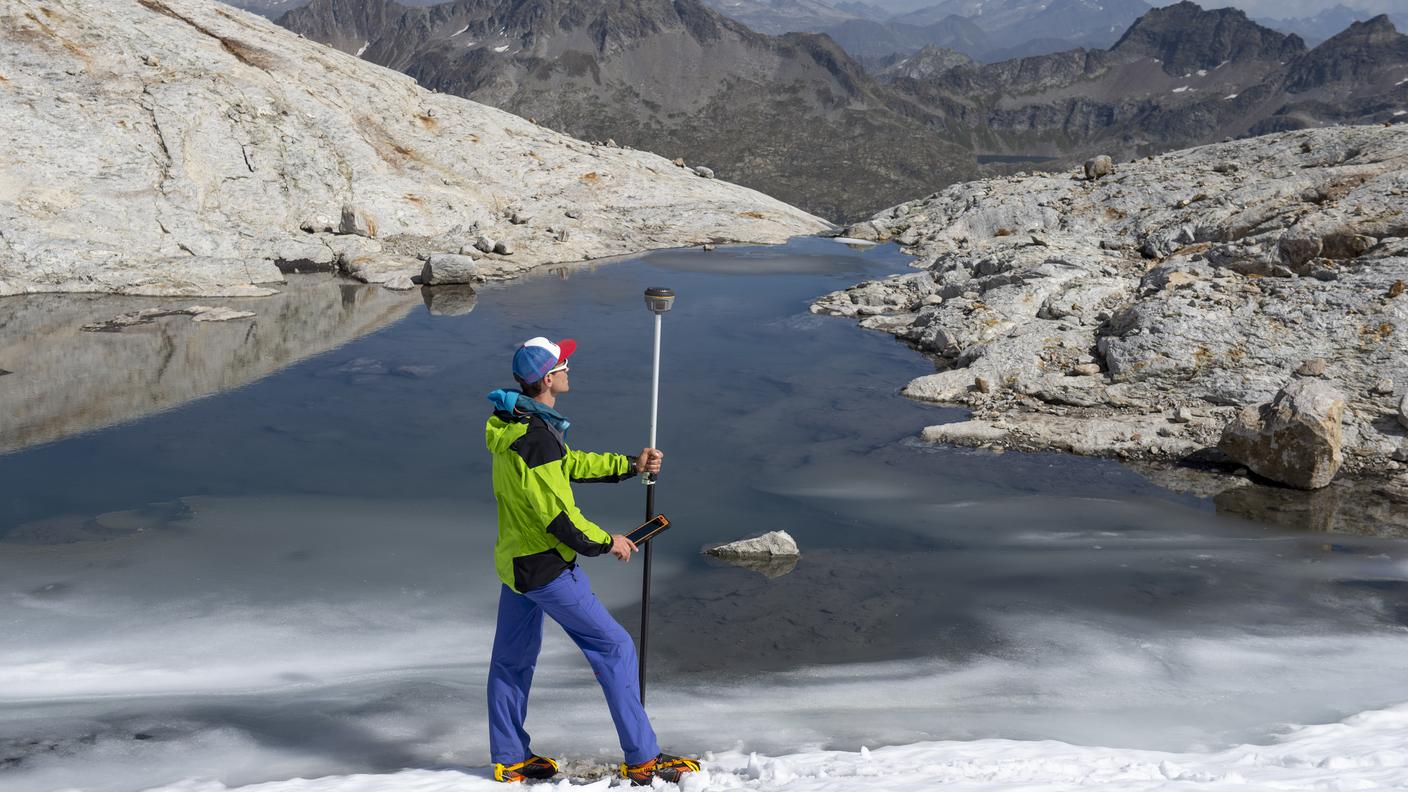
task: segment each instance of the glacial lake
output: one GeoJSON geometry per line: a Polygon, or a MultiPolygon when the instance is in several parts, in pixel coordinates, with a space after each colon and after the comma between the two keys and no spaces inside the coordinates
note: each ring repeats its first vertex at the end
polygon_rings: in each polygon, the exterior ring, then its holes
{"type": "MultiPolygon", "coordinates": [[[[473,312],[435,316],[417,301],[321,278],[285,303],[228,300],[261,314],[255,321],[180,331],[181,316],[110,334],[49,329],[77,374],[17,397],[47,346],[16,344],[25,304],[77,327],[131,307],[114,300],[0,301],[10,416],[61,396],[76,406],[25,424],[42,441],[0,457],[0,790],[133,790],[193,777],[235,784],[336,773],[455,767],[482,774],[487,755],[483,684],[498,587],[492,568],[494,508],[483,436],[488,390],[506,386],[514,346],[534,334],[577,339],[571,391],[560,403],[574,448],[631,452],[646,443],[652,323],[640,295],[651,284],[674,287],[678,304],[665,318],[660,443],[667,455],[656,504],[675,524],[656,546],[648,703],[666,751],[805,750],[990,737],[1183,750],[1268,740],[1286,730],[1408,700],[1408,547],[1402,540],[1323,534],[1220,515],[1213,502],[1161,489],[1121,464],[1050,454],[997,453],[929,446],[916,439],[923,426],[963,418],[963,411],[906,401],[898,390],[933,364],[888,336],[807,311],[815,296],[906,269],[894,247],[853,250],[828,240],[800,239],[781,247],[666,251],[619,261],[562,268],[479,290],[473,312]],[[702,546],[782,528],[804,551],[795,569],[775,578],[701,557],[702,546]],[[119,423],[74,435],[82,421],[119,423]],[[164,388],[141,405],[144,382],[164,388]]],[[[606,763],[619,755],[598,687],[576,649],[549,623],[528,724],[538,751],[606,763]]],[[[585,561],[599,594],[633,634],[638,629],[640,562],[585,561]]],[[[584,512],[612,530],[640,522],[644,487],[631,482],[577,487],[584,512]]]]}

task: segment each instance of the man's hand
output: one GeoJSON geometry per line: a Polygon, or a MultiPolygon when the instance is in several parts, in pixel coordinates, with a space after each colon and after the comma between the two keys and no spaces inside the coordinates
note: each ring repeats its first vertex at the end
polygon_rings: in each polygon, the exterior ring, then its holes
{"type": "Polygon", "coordinates": [[[633,462],[633,469],[637,474],[642,473],[660,473],[663,457],[663,452],[657,449],[651,448],[645,448],[633,462]]]}
{"type": "Polygon", "coordinates": [[[614,534],[612,537],[612,545],[609,552],[618,559],[624,562],[629,562],[632,553],[638,550],[637,545],[630,540],[626,535],[620,534],[614,534]]]}

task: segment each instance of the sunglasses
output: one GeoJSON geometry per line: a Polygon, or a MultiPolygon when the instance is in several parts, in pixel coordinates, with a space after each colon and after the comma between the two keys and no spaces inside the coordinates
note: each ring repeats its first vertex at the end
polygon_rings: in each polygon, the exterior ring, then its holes
{"type": "Polygon", "coordinates": [[[562,372],[569,372],[569,366],[567,362],[565,362],[560,365],[549,370],[547,374],[562,372]]]}

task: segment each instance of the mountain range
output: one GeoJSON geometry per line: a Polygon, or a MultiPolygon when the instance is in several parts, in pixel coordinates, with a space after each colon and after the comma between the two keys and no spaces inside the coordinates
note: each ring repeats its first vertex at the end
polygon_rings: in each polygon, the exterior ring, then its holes
{"type": "Polygon", "coordinates": [[[308,37],[412,76],[427,87],[497,106],[575,136],[627,145],[714,168],[717,174],[832,219],[847,220],[956,181],[1028,166],[1060,167],[1099,152],[1126,158],[1253,133],[1337,123],[1408,120],[1408,41],[1385,16],[1357,23],[1311,50],[1298,36],[1272,31],[1233,9],[1206,11],[1189,1],[1144,13],[1107,49],[1083,48],[983,65],[954,51],[931,46],[872,75],[825,34],[762,35],[694,0],[462,0],[420,9],[388,0],[316,0],[281,17],[280,23],[308,37]]]}
{"type": "Polygon", "coordinates": [[[828,37],[808,34],[763,35],[692,0],[465,0],[418,9],[387,0],[316,0],[281,17],[279,23],[312,39],[415,77],[425,87],[499,107],[576,137],[638,148],[712,168],[719,177],[747,185],[828,218],[852,218],[909,194],[927,192],[932,184],[976,177],[979,170],[970,152],[935,135],[925,111],[896,90],[867,76],[858,63],[828,37]]]}

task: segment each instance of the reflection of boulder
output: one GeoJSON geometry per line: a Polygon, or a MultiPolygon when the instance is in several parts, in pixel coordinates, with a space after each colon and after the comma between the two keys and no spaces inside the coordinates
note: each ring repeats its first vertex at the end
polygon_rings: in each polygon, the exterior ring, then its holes
{"type": "Polygon", "coordinates": [[[0,453],[55,440],[80,432],[138,418],[256,380],[300,360],[338,346],[399,319],[415,305],[401,295],[321,275],[292,276],[281,293],[256,299],[220,299],[207,301],[213,307],[255,310],[258,316],[243,321],[194,323],[183,316],[153,317],[151,323],[115,328],[118,332],[81,332],[85,324],[147,309],[187,308],[191,301],[138,297],[39,295],[5,298],[4,332],[0,334],[0,368],[18,372],[0,380],[0,453]]]}
{"type": "Polygon", "coordinates": [[[1248,482],[1224,490],[1212,497],[1217,513],[1293,530],[1369,536],[1408,537],[1408,481],[1383,484],[1340,480],[1326,487],[1311,491],[1300,491],[1248,482]],[[1403,494],[1394,498],[1396,492],[1403,494]]]}
{"type": "Polygon", "coordinates": [[[457,316],[471,313],[477,305],[477,295],[473,288],[466,285],[446,285],[448,286],[422,287],[421,292],[426,307],[430,314],[438,316],[457,316]]]}
{"type": "Polygon", "coordinates": [[[791,572],[796,566],[800,553],[795,540],[785,531],[774,531],[763,535],[706,549],[705,553],[734,565],[758,572],[769,578],[776,578],[791,572]]]}
{"type": "Polygon", "coordinates": [[[0,542],[29,545],[50,545],[113,540],[151,531],[164,531],[173,530],[192,517],[194,511],[183,501],[152,503],[135,510],[109,512],[95,516],[79,515],[62,515],[22,524],[0,536],[0,542]]]}
{"type": "Polygon", "coordinates": [[[719,556],[719,560],[731,565],[759,573],[770,579],[774,579],[792,572],[797,565],[800,556],[769,556],[753,557],[731,556],[719,556]]]}

